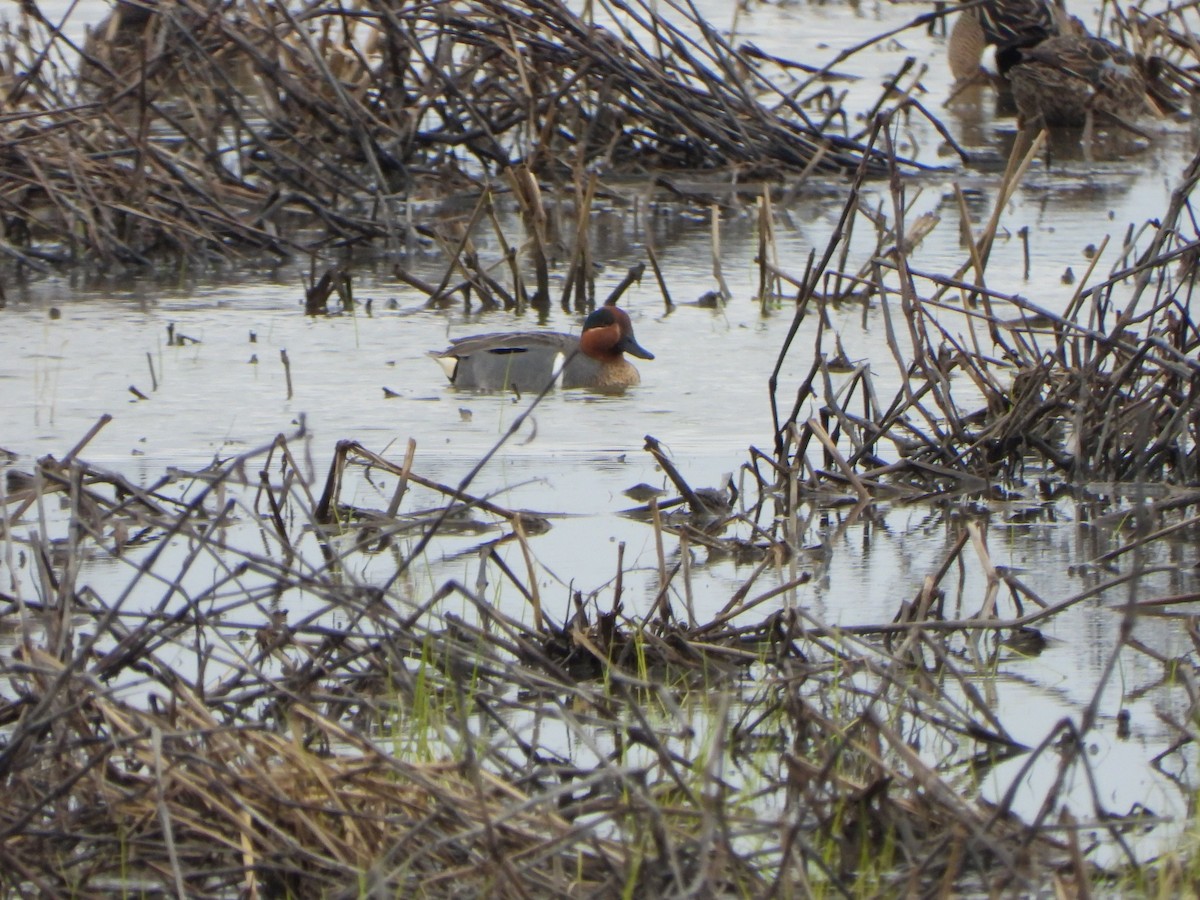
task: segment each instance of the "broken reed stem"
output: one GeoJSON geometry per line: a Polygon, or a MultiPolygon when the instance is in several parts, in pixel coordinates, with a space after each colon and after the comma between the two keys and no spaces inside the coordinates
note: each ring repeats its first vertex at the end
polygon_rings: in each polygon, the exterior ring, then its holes
{"type": "Polygon", "coordinates": [[[759,299],[761,312],[765,315],[771,303],[783,294],[778,274],[778,257],[775,239],[773,215],[770,191],[765,188],[758,198],[758,227],[759,235],[757,260],[759,268],[759,299]]]}
{"type": "Polygon", "coordinates": [[[616,305],[629,287],[636,283],[640,284],[645,268],[645,264],[639,262],[630,268],[622,280],[610,293],[606,298],[603,305],[608,306],[616,305]]]}
{"type": "MultiPolygon", "coordinates": [[[[691,552],[686,529],[680,529],[678,539],[678,550],[683,581],[685,607],[688,617],[687,625],[689,629],[695,629],[698,624],[695,612],[693,589],[691,578],[691,552]]],[[[657,508],[653,511],[657,514],[657,508]]]]}
{"type": "Polygon", "coordinates": [[[286,400],[293,400],[293,386],[292,382],[289,358],[286,349],[281,349],[280,356],[284,371],[286,384],[286,400]]]}
{"type": "Polygon", "coordinates": [[[520,547],[527,571],[529,590],[529,600],[533,613],[535,630],[540,633],[546,630],[542,612],[542,608],[536,568],[533,556],[526,537],[521,516],[516,516],[512,521],[513,531],[520,547]]]}
{"type": "Polygon", "coordinates": [[[661,269],[659,265],[657,255],[648,239],[645,249],[661,293],[664,303],[666,313],[668,314],[673,311],[675,305],[672,300],[671,296],[661,269]]]}
{"type": "Polygon", "coordinates": [[[624,593],[624,562],[626,546],[625,541],[619,541],[617,545],[617,564],[613,582],[613,597],[611,610],[615,614],[621,610],[622,606],[622,600],[624,593]]]}
{"type": "Polygon", "coordinates": [[[546,214],[537,180],[526,166],[517,166],[504,170],[521,213],[527,232],[526,249],[532,258],[536,286],[531,303],[538,311],[545,312],[549,309],[550,297],[547,251],[546,214]]]}
{"type": "MultiPolygon", "coordinates": [[[[1008,166],[1000,184],[998,195],[985,230],[975,243],[972,253],[972,264],[977,266],[977,280],[982,286],[983,277],[999,225],[1001,216],[1011,200],[1029,167],[1040,152],[1046,141],[1046,131],[1039,131],[1031,143],[1028,139],[1028,129],[1022,129],[1008,161],[1008,166]],[[1022,149],[1027,144],[1027,149],[1022,149]]],[[[992,313],[986,293],[971,294],[968,302],[973,303],[982,298],[985,310],[990,317],[992,313]]],[[[992,338],[1003,345],[994,329],[991,333],[992,338]]],[[[960,268],[954,278],[961,278],[966,269],[960,268]]]]}
{"type": "Polygon", "coordinates": [[[718,285],[721,301],[726,302],[731,299],[732,295],[723,277],[721,259],[720,224],[721,224],[719,207],[715,203],[710,206],[710,226],[712,265],[713,276],[718,285]]]}
{"type": "Polygon", "coordinates": [[[416,445],[415,439],[409,438],[405,455],[393,494],[386,512],[387,518],[395,518],[397,514],[403,497],[406,491],[412,471],[412,466],[415,459],[416,445]]]}
{"type": "Polygon", "coordinates": [[[983,569],[987,584],[984,603],[978,617],[987,618],[995,615],[995,603],[1000,583],[1000,579],[990,557],[985,538],[978,522],[972,520],[966,523],[966,529],[983,569]]]}
{"type": "Polygon", "coordinates": [[[806,425],[823,445],[830,456],[863,500],[871,500],[872,494],[853,471],[828,433],[816,419],[809,418],[806,425]]]}
{"type": "Polygon", "coordinates": [[[591,251],[591,240],[590,213],[593,207],[598,181],[596,173],[588,173],[586,184],[582,179],[582,174],[577,174],[575,186],[576,198],[576,223],[572,261],[568,268],[568,278],[564,286],[563,307],[567,308],[574,281],[574,308],[577,313],[594,307],[594,264],[591,251]]]}
{"type": "Polygon", "coordinates": [[[651,496],[649,505],[654,536],[656,557],[658,566],[658,579],[660,603],[659,608],[661,620],[664,624],[669,621],[669,602],[666,598],[667,585],[669,584],[665,555],[663,536],[663,524],[657,502],[657,498],[651,496]]]}
{"type": "Polygon", "coordinates": [[[529,301],[524,279],[520,269],[517,249],[510,245],[504,228],[501,224],[497,215],[493,191],[489,188],[485,193],[487,214],[492,226],[492,233],[498,244],[504,261],[509,270],[513,287],[514,311],[519,315],[523,315],[529,301]]]}

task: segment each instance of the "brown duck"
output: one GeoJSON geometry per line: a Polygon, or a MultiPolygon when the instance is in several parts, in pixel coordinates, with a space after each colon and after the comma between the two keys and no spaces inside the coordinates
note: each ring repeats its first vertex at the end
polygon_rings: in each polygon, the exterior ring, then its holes
{"type": "Polygon", "coordinates": [[[981,5],[968,7],[958,14],[947,45],[948,62],[955,79],[960,83],[977,78],[981,73],[981,63],[986,46],[996,47],[996,66],[1002,76],[1020,60],[1020,50],[1040,43],[1060,33],[1065,16],[1060,7],[1048,0],[989,0],[981,5]]]}
{"type": "Polygon", "coordinates": [[[1140,58],[1111,42],[1088,34],[1079,26],[1075,30],[1050,38],[1035,46],[1020,50],[1020,61],[1007,72],[1021,124],[1037,126],[1084,127],[1097,112],[1127,125],[1152,110],[1145,64],[1140,58]]]}

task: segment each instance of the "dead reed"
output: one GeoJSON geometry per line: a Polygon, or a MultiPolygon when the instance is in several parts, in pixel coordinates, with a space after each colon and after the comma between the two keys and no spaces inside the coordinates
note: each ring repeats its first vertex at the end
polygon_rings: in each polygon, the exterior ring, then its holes
{"type": "MultiPolygon", "coordinates": [[[[232,0],[166,0],[150,4],[124,3],[80,45],[33,2],[24,3],[4,35],[0,210],[6,223],[5,254],[30,269],[79,260],[147,264],[163,258],[314,252],[348,246],[402,247],[436,235],[421,205],[507,183],[519,201],[531,200],[522,179],[572,186],[585,210],[596,190],[594,175],[704,170],[738,172],[740,177],[824,178],[854,172],[865,160],[877,175],[886,171],[883,158],[835,123],[852,117],[826,101],[816,119],[812,99],[827,90],[818,74],[794,84],[795,64],[731,46],[687,6],[672,4],[670,20],[644,0],[595,4],[595,11],[624,24],[608,29],[556,2],[423,2],[405,6],[362,0],[343,5],[290,8],[232,0]]],[[[897,83],[880,96],[881,108],[905,92],[897,83]]]]}
{"type": "MultiPolygon", "coordinates": [[[[294,451],[302,432],[198,473],[173,472],[144,487],[83,461],[89,434],[60,461],[47,457],[21,477],[10,471],[3,507],[4,621],[13,650],[0,656],[0,768],[8,798],[0,817],[3,888],[57,895],[116,890],[300,895],[416,891],[428,896],[563,894],[614,895],[896,893],[918,887],[1023,894],[1051,882],[1080,889],[1106,876],[1078,838],[1099,827],[1120,847],[1130,820],[1112,819],[1099,796],[1081,820],[1017,818],[1008,797],[995,806],[978,800],[979,779],[1004,759],[1052,760],[1063,780],[1091,765],[1079,748],[1092,722],[1063,722],[1036,748],[1020,743],[992,707],[978,681],[1018,648],[1036,654],[1043,622],[1147,572],[1116,573],[1074,597],[1048,601],[991,561],[985,519],[960,520],[954,547],[889,621],[842,628],[820,622],[789,599],[809,578],[798,465],[755,452],[738,489],[694,489],[653,438],[646,443],[680,494],[652,501],[640,514],[659,546],[659,597],[637,613],[624,603],[621,554],[610,586],[564,596],[540,591],[535,536],[553,521],[473,494],[472,480],[486,458],[457,485],[441,485],[416,471],[414,444],[398,463],[351,442],[338,444],[323,486],[311,483],[294,451]],[[743,558],[751,572],[715,617],[696,619],[688,546],[743,558]],[[477,560],[477,582],[428,583],[430,551],[477,560]],[[387,510],[348,506],[347,484],[394,480],[387,510]],[[984,572],[984,593],[963,598],[946,577],[964,566],[984,572]],[[493,603],[497,581],[516,604],[493,603]],[[104,559],[111,575],[100,579],[91,563],[104,559]]],[[[1193,527],[1182,513],[1200,494],[1163,505],[1108,557],[1141,556],[1174,529],[1193,527]]],[[[1164,596],[1127,606],[1125,616],[1160,614],[1190,599],[1164,596]]],[[[871,483],[847,523],[875,501],[871,483]]]]}
{"type": "MultiPolygon", "coordinates": [[[[797,289],[796,324],[811,314],[820,322],[814,347],[802,349],[813,361],[808,377],[785,397],[776,373],[771,385],[776,427],[775,460],[807,492],[844,492],[860,500],[878,496],[921,497],[952,491],[978,492],[1034,480],[1075,484],[1095,479],[1186,484],[1200,476],[1199,333],[1190,305],[1199,234],[1189,234],[1185,223],[1195,221],[1190,196],[1200,174],[1200,155],[1191,161],[1163,216],[1130,233],[1116,269],[1103,278],[1093,271],[1104,246],[1094,252],[1091,266],[1062,302],[1036,303],[1023,296],[998,293],[987,286],[987,261],[1002,210],[1041,145],[1018,149],[995,202],[996,213],[978,235],[960,195],[959,207],[969,238],[967,259],[954,274],[924,271],[908,260],[912,250],[937,221],[926,216],[910,224],[903,186],[893,181],[891,217],[865,216],[853,195],[823,254],[800,276],[773,271],[797,289]],[[828,308],[872,304],[886,323],[892,360],[848,360],[837,335],[824,327],[828,308]],[[855,270],[846,266],[849,241],[857,222],[876,234],[876,251],[855,270]],[[900,385],[890,397],[881,395],[879,381],[900,385]]],[[[774,371],[795,348],[793,328],[774,371]]]]}

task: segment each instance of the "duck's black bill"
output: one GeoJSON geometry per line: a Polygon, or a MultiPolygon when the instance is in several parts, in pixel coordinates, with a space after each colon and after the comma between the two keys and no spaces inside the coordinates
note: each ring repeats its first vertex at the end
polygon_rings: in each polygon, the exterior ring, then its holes
{"type": "Polygon", "coordinates": [[[651,360],[655,358],[654,354],[644,348],[631,336],[626,336],[618,343],[618,349],[642,359],[651,360]]]}

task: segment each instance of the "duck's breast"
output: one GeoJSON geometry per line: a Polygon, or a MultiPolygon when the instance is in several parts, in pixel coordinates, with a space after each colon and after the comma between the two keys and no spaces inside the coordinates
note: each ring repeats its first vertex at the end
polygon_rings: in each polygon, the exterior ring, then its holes
{"type": "Polygon", "coordinates": [[[610,391],[617,392],[640,384],[640,376],[637,369],[622,356],[615,359],[599,361],[578,353],[568,361],[562,375],[561,386],[566,389],[575,388],[585,388],[600,391],[610,391]]]}

